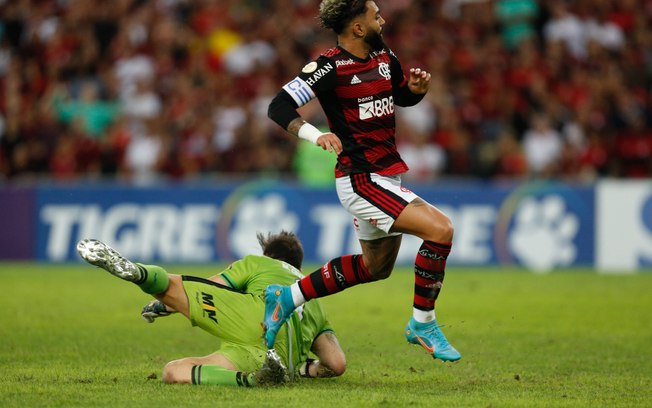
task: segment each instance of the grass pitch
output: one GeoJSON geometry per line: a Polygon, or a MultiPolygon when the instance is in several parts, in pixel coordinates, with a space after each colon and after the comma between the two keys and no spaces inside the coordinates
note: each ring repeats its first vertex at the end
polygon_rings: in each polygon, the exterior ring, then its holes
{"type": "MultiPolygon", "coordinates": [[[[411,312],[413,275],[408,269],[398,270],[387,280],[353,288],[323,300],[348,358],[348,371],[339,379],[303,380],[278,388],[241,389],[233,387],[165,386],[160,381],[163,364],[174,359],[213,352],[217,343],[214,338],[191,326],[180,316],[173,316],[149,325],[140,319],[140,308],[150,299],[135,287],[89,265],[48,265],[25,263],[0,263],[0,400],[0,407],[151,407],[155,406],[348,407],[456,406],[465,407],[580,407],[651,406],[652,398],[652,273],[608,277],[585,270],[560,271],[547,275],[534,275],[518,270],[449,268],[437,311],[447,337],[463,353],[463,360],[453,365],[430,359],[423,349],[407,344],[402,334],[411,312]]],[[[209,276],[217,272],[218,268],[169,266],[169,272],[209,276]]]]}

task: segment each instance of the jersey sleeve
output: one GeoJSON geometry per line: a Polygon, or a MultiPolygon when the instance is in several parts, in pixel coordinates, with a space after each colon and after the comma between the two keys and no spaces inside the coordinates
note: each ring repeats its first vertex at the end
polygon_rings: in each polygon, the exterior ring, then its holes
{"type": "Polygon", "coordinates": [[[328,320],[325,320],[323,325],[315,336],[316,339],[319,335],[320,335],[325,332],[333,332],[334,334],[334,330],[331,324],[328,320]]]}
{"type": "Polygon", "coordinates": [[[268,117],[284,129],[287,129],[291,121],[301,116],[296,110],[317,97],[317,93],[330,89],[334,89],[336,78],[336,73],[334,67],[334,63],[324,56],[320,56],[317,60],[311,62],[304,66],[300,74],[292,80],[284,85],[277,95],[273,99],[268,108],[268,117]]]}
{"type": "Polygon", "coordinates": [[[316,97],[318,93],[334,88],[336,81],[336,72],[334,64],[328,57],[322,56],[305,65],[298,76],[286,84],[282,88],[294,101],[299,108],[309,102],[316,97]]]}
{"type": "Polygon", "coordinates": [[[304,340],[305,349],[310,350],[315,339],[322,333],[329,331],[334,333],[334,330],[326,315],[324,308],[319,299],[314,299],[304,305],[303,318],[301,319],[303,342],[304,340]]]}
{"type": "Polygon", "coordinates": [[[388,54],[390,58],[390,69],[391,73],[392,85],[394,89],[400,88],[407,85],[407,79],[403,71],[402,66],[396,55],[390,50],[388,54]]]}
{"type": "Polygon", "coordinates": [[[234,289],[242,291],[247,291],[250,279],[257,266],[255,257],[247,256],[242,259],[234,262],[224,271],[219,275],[234,289]]]}
{"type": "Polygon", "coordinates": [[[389,53],[390,59],[390,66],[392,82],[392,91],[395,104],[399,106],[406,107],[415,105],[422,100],[425,94],[416,94],[412,93],[407,85],[408,80],[403,72],[400,62],[394,53],[390,49],[389,53]]]}

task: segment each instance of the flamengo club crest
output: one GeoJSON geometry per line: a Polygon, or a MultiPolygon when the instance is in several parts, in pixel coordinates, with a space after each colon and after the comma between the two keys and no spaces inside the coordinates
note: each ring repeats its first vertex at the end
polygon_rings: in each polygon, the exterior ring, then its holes
{"type": "Polygon", "coordinates": [[[389,69],[389,64],[388,64],[384,62],[380,63],[378,68],[379,70],[380,75],[384,77],[386,80],[390,80],[391,76],[390,67],[389,69]]]}

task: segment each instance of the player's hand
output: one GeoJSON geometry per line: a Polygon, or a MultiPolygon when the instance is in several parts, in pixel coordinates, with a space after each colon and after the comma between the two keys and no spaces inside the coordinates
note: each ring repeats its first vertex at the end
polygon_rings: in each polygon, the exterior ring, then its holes
{"type": "Polygon", "coordinates": [[[168,316],[174,312],[167,309],[166,305],[158,300],[153,300],[144,306],[141,312],[142,318],[148,323],[153,323],[156,318],[168,316]]]}
{"type": "Polygon", "coordinates": [[[342,151],[343,149],[341,141],[335,134],[331,133],[326,133],[322,135],[317,139],[317,145],[330,152],[335,152],[338,156],[342,151]]]}
{"type": "Polygon", "coordinates": [[[412,93],[417,94],[424,94],[428,91],[430,84],[431,74],[426,71],[419,68],[411,68],[408,81],[408,87],[412,93]]]}

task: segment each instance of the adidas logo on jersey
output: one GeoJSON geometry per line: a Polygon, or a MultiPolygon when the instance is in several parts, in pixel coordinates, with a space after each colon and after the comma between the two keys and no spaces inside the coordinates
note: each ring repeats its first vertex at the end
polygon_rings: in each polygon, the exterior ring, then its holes
{"type": "Polygon", "coordinates": [[[357,76],[358,75],[354,75],[350,83],[350,84],[355,85],[353,84],[358,84],[362,82],[357,76]]]}

